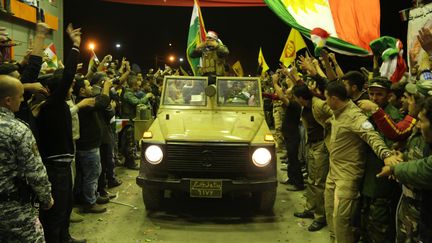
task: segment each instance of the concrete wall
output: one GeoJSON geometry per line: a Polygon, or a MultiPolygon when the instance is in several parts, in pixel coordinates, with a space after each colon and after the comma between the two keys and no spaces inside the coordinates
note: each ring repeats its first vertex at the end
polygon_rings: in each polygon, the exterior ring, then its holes
{"type": "MultiPolygon", "coordinates": [[[[0,26],[6,27],[10,38],[20,45],[14,46],[14,59],[20,61],[25,54],[29,44],[29,40],[33,38],[35,31],[35,24],[30,22],[25,21],[13,16],[8,14],[0,13],[0,26]]],[[[63,0],[54,0],[52,4],[47,0],[40,0],[40,6],[45,12],[58,17],[58,31],[52,31],[45,40],[45,44],[47,45],[52,42],[55,44],[57,55],[60,60],[63,60],[63,0]]]]}

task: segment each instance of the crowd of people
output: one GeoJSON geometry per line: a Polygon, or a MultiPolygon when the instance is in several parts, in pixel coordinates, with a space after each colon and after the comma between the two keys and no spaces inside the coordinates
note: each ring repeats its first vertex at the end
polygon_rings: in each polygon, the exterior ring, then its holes
{"type": "MultiPolygon", "coordinates": [[[[400,79],[391,80],[389,76],[382,75],[379,70],[380,55],[375,54],[373,68],[370,72],[365,68],[343,72],[334,54],[323,50],[320,57],[300,56],[297,63],[289,68],[282,67],[273,74],[263,75],[265,105],[267,122],[275,128],[275,142],[280,152],[286,154],[281,156],[282,162],[287,164],[287,177],[279,183],[285,184],[288,191],[298,191],[305,190],[306,202],[303,210],[294,214],[295,217],[314,219],[308,230],[317,231],[328,225],[332,241],[340,242],[431,242],[431,228],[430,198],[431,180],[430,147],[432,139],[430,124],[432,104],[432,81],[430,77],[430,58],[424,58],[400,79]]],[[[417,34],[423,50],[430,57],[432,53],[432,32],[424,28],[417,34]]]]}
{"type": "MultiPolygon", "coordinates": [[[[430,190],[432,186],[430,146],[432,142],[432,77],[428,58],[422,59],[418,66],[427,68],[415,68],[397,81],[379,73],[379,55],[375,57],[373,70],[362,69],[344,72],[337,62],[335,54],[323,50],[320,57],[302,56],[289,68],[283,66],[274,73],[262,75],[264,107],[268,124],[274,128],[275,143],[279,151],[286,153],[281,159],[287,164],[287,178],[280,182],[290,191],[306,190],[306,202],[303,210],[295,213],[294,217],[314,219],[308,230],[317,231],[328,225],[332,241],[341,242],[432,242],[432,215],[430,211],[430,190]]],[[[81,220],[71,209],[78,204],[82,213],[106,213],[105,205],[113,196],[106,189],[121,185],[122,181],[114,174],[114,166],[122,164],[128,169],[137,170],[136,145],[132,121],[118,134],[115,129],[115,118],[135,119],[137,107],[144,107],[156,117],[162,89],[161,82],[165,75],[182,75],[179,70],[169,68],[143,73],[132,71],[130,63],[124,58],[120,61],[113,60],[112,55],[106,55],[101,62],[90,62],[88,70],[83,70],[79,60],[81,41],[81,30],[69,25],[66,30],[73,47],[63,65],[60,61],[57,68],[50,67],[43,52],[48,26],[38,22],[32,48],[21,62],[4,62],[0,64],[0,191],[0,242],[86,242],[72,237],[69,232],[69,223],[81,220]]],[[[214,32],[209,32],[209,49],[204,44],[198,46],[193,55],[206,56],[208,65],[202,67],[201,74],[213,78],[225,74],[224,58],[229,52],[214,32]]],[[[205,88],[193,82],[180,85],[174,82],[167,87],[167,99],[173,104],[190,102],[183,93],[205,88]]],[[[235,82],[224,98],[225,102],[237,100],[249,105],[255,105],[256,87],[242,87],[235,82]]],[[[432,31],[423,28],[419,33],[419,40],[424,51],[432,58],[432,31]]],[[[4,28],[0,28],[0,41],[7,38],[4,28]]]]}
{"type": "MultiPolygon", "coordinates": [[[[147,118],[152,117],[156,114],[160,97],[162,80],[165,75],[179,75],[178,71],[168,67],[164,70],[150,71],[145,75],[132,71],[130,63],[124,58],[120,61],[113,60],[111,55],[105,56],[101,62],[91,61],[86,73],[79,62],[81,39],[81,29],[74,29],[72,25],[67,26],[66,31],[73,46],[64,64],[60,60],[57,67],[46,64],[50,61],[44,53],[44,42],[49,30],[46,24],[38,23],[35,33],[33,46],[21,62],[3,61],[0,65],[0,123],[1,129],[0,156],[2,163],[0,170],[0,242],[87,242],[72,237],[69,233],[70,222],[79,222],[83,220],[82,214],[107,212],[105,206],[114,196],[106,190],[118,186],[123,182],[115,176],[114,168],[121,165],[132,170],[138,170],[136,144],[132,119],[136,117],[137,107],[144,107],[149,113],[147,118]],[[116,118],[129,121],[120,132],[116,131],[116,118]],[[78,207],[80,214],[74,212],[72,207],[78,207]]],[[[0,41],[9,39],[4,27],[0,29],[0,41]]]]}

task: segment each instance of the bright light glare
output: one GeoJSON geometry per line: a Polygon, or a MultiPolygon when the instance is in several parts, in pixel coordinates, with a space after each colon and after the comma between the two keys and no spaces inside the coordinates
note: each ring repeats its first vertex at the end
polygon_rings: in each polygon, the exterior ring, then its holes
{"type": "Polygon", "coordinates": [[[185,60],[183,58],[179,58],[179,61],[182,62],[185,60]]]}
{"type": "Polygon", "coordinates": [[[155,145],[152,145],[146,148],[145,155],[146,161],[154,165],[158,164],[162,161],[163,157],[163,153],[160,147],[155,145]]]}
{"type": "Polygon", "coordinates": [[[252,157],[253,163],[258,167],[262,167],[266,166],[270,163],[271,159],[271,154],[268,149],[263,148],[259,148],[253,153],[252,157]]]}
{"type": "Polygon", "coordinates": [[[94,50],[95,48],[95,44],[93,43],[89,43],[89,48],[90,50],[94,50]]]}
{"type": "Polygon", "coordinates": [[[171,55],[170,57],[169,55],[169,61],[173,62],[175,59],[175,57],[171,55]]]}
{"type": "Polygon", "coordinates": [[[116,46],[116,48],[120,48],[121,46],[121,44],[117,43],[116,46]]]}

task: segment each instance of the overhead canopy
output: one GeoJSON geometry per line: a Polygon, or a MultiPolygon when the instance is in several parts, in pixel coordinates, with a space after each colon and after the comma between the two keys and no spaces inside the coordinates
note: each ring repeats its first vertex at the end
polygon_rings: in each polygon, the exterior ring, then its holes
{"type": "MultiPolygon", "coordinates": [[[[199,3],[201,7],[262,7],[266,6],[263,0],[200,0],[199,3]]],[[[161,6],[175,6],[192,7],[194,3],[194,0],[103,0],[107,2],[112,2],[130,4],[152,5],[161,6]]]]}

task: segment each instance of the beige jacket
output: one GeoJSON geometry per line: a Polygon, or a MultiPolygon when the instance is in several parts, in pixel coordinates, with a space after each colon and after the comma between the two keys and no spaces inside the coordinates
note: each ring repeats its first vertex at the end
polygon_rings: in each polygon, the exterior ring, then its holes
{"type": "Polygon", "coordinates": [[[332,126],[331,130],[329,151],[330,155],[330,168],[329,177],[335,179],[355,181],[362,179],[364,173],[366,149],[368,144],[379,158],[383,158],[383,154],[390,151],[377,131],[375,131],[373,126],[362,112],[352,101],[348,101],[345,107],[341,108],[340,110],[334,111],[334,115],[331,121],[332,126]]]}

